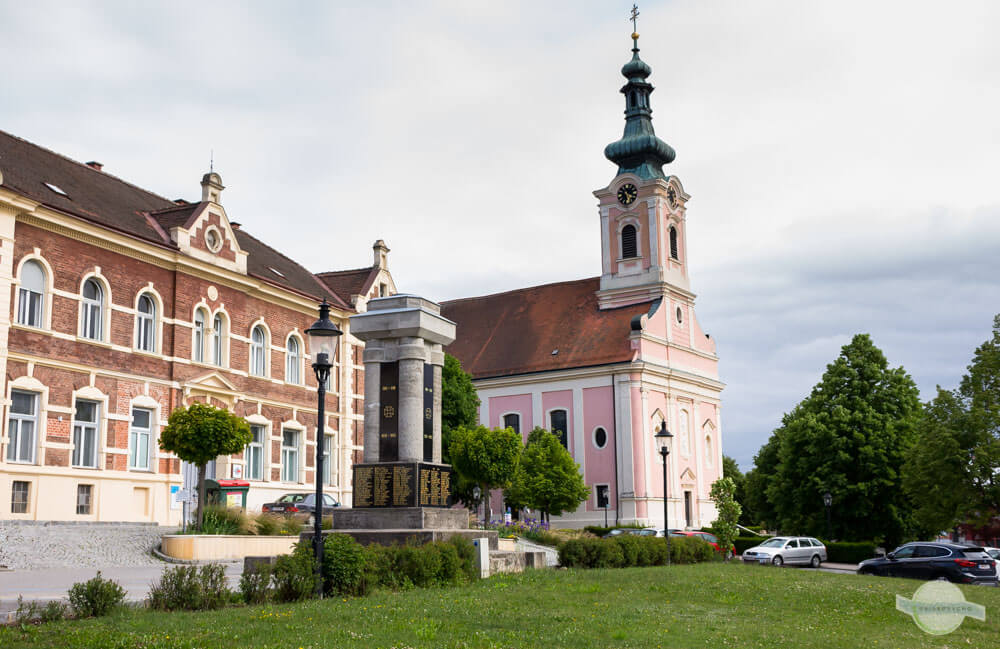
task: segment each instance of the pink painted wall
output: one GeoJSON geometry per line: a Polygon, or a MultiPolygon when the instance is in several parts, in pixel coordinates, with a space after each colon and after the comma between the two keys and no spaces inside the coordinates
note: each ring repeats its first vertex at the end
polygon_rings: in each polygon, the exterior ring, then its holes
{"type": "Polygon", "coordinates": [[[538,424],[544,428],[549,429],[549,411],[556,409],[565,409],[567,412],[567,439],[568,449],[572,455],[577,456],[574,447],[573,432],[575,428],[575,423],[573,419],[573,407],[572,390],[560,390],[562,391],[542,392],[542,401],[543,421],[538,424]]]}
{"type": "Polygon", "coordinates": [[[523,440],[527,441],[527,435],[534,427],[532,419],[532,398],[530,394],[495,397],[489,398],[490,428],[498,428],[503,426],[503,415],[514,412],[520,413],[520,430],[523,440]]]}
{"type": "Polygon", "coordinates": [[[617,509],[615,481],[615,437],[612,387],[609,385],[604,387],[586,388],[582,390],[583,398],[585,481],[590,488],[590,496],[587,503],[587,510],[602,511],[596,507],[595,484],[609,484],[611,509],[617,509]],[[607,442],[603,449],[598,449],[594,443],[594,430],[599,427],[603,427],[607,434],[607,442]]]}
{"type": "MultiPolygon", "coordinates": [[[[636,497],[646,496],[646,464],[647,446],[643,431],[646,426],[642,410],[641,390],[637,387],[631,387],[631,405],[633,460],[634,490],[636,497]]],[[[633,381],[637,380],[637,376],[633,376],[633,381]]]]}

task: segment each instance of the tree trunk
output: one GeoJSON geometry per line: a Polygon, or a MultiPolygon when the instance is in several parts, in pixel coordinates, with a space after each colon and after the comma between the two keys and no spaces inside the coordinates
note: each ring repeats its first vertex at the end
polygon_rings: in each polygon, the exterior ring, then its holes
{"type": "Polygon", "coordinates": [[[197,512],[197,525],[199,532],[202,530],[206,492],[206,486],[205,482],[206,478],[206,464],[202,464],[198,466],[198,489],[197,512]]]}

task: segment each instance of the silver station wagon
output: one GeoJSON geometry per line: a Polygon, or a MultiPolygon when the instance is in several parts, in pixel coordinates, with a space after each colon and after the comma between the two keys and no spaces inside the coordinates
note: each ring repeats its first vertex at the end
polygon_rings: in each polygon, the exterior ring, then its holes
{"type": "Polygon", "coordinates": [[[757,546],[750,548],[743,552],[742,557],[743,562],[753,562],[778,566],[785,564],[798,564],[809,565],[814,568],[818,568],[822,562],[827,560],[827,552],[825,546],[815,538],[809,537],[782,537],[769,538],[757,546]]]}

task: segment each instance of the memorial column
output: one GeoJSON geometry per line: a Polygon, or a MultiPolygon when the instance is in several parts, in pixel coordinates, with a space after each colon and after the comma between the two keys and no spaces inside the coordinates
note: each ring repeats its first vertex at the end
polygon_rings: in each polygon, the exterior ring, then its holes
{"type": "Polygon", "coordinates": [[[400,339],[398,356],[399,360],[399,400],[398,404],[399,414],[399,461],[410,462],[423,462],[423,398],[424,366],[426,351],[424,339],[416,337],[407,337],[400,339]]]}
{"type": "Polygon", "coordinates": [[[445,355],[441,344],[433,344],[430,356],[433,374],[433,411],[439,414],[433,420],[432,462],[437,463],[442,463],[442,425],[440,416],[442,405],[442,373],[445,355]]]}
{"type": "Polygon", "coordinates": [[[381,375],[380,365],[384,355],[381,341],[371,341],[366,344],[363,354],[364,369],[365,373],[364,388],[365,405],[364,410],[364,442],[363,459],[365,463],[379,462],[380,390],[381,375]]]}

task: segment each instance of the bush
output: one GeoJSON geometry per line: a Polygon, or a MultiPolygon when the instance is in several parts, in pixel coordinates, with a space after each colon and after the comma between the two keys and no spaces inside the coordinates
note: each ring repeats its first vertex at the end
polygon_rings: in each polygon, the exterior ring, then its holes
{"type": "Polygon", "coordinates": [[[116,581],[103,579],[99,570],[95,577],[85,582],[77,583],[72,586],[69,591],[69,597],[70,605],[76,617],[99,617],[107,614],[117,607],[121,605],[125,598],[126,592],[116,581]]]}
{"type": "Polygon", "coordinates": [[[258,535],[267,536],[271,536],[278,535],[284,531],[285,519],[277,515],[268,513],[261,513],[254,517],[258,535]]]}
{"type": "Polygon", "coordinates": [[[758,545],[765,541],[766,537],[757,537],[741,536],[734,539],[735,554],[741,555],[748,549],[758,545]]]}
{"type": "Polygon", "coordinates": [[[201,566],[180,566],[165,570],[158,584],[154,584],[150,589],[149,600],[150,607],[159,610],[212,610],[222,608],[230,600],[230,592],[228,588],[224,566],[217,564],[209,564],[201,566]]]}
{"type": "Polygon", "coordinates": [[[259,563],[254,568],[244,571],[240,580],[239,589],[245,603],[249,605],[263,604],[271,600],[271,583],[273,571],[273,566],[268,563],[259,563]]]}
{"type": "Polygon", "coordinates": [[[366,594],[368,587],[365,577],[366,558],[364,548],[353,538],[344,534],[329,534],[324,541],[323,568],[324,594],[359,595],[366,594]]]}
{"type": "Polygon", "coordinates": [[[301,600],[312,596],[315,584],[314,567],[314,561],[311,544],[299,542],[292,554],[279,556],[276,561],[273,571],[272,580],[274,587],[274,598],[280,602],[292,602],[301,600]]]}
{"type": "Polygon", "coordinates": [[[68,611],[68,607],[64,602],[54,600],[46,603],[41,609],[39,617],[43,623],[53,622],[62,620],[66,618],[68,611]]]}
{"type": "Polygon", "coordinates": [[[823,542],[827,550],[827,561],[837,563],[857,564],[867,559],[875,557],[876,544],[873,542],[823,542]]]}
{"type": "Polygon", "coordinates": [[[559,562],[563,567],[604,568],[621,567],[624,563],[624,557],[622,549],[615,539],[599,539],[584,537],[568,540],[559,547],[559,562]]]}
{"type": "Polygon", "coordinates": [[[714,548],[706,540],[696,537],[681,536],[683,537],[671,537],[670,542],[670,553],[671,563],[682,564],[710,561],[714,559],[714,548]]]}
{"type": "Polygon", "coordinates": [[[479,571],[476,566],[476,559],[477,551],[475,546],[467,537],[456,535],[448,539],[447,543],[454,547],[458,556],[460,562],[461,570],[464,574],[462,581],[468,582],[473,581],[479,578],[479,571]]]}
{"type": "Polygon", "coordinates": [[[397,557],[397,565],[400,572],[416,587],[424,587],[434,584],[441,569],[441,557],[431,543],[422,546],[406,545],[400,547],[397,557]]]}

